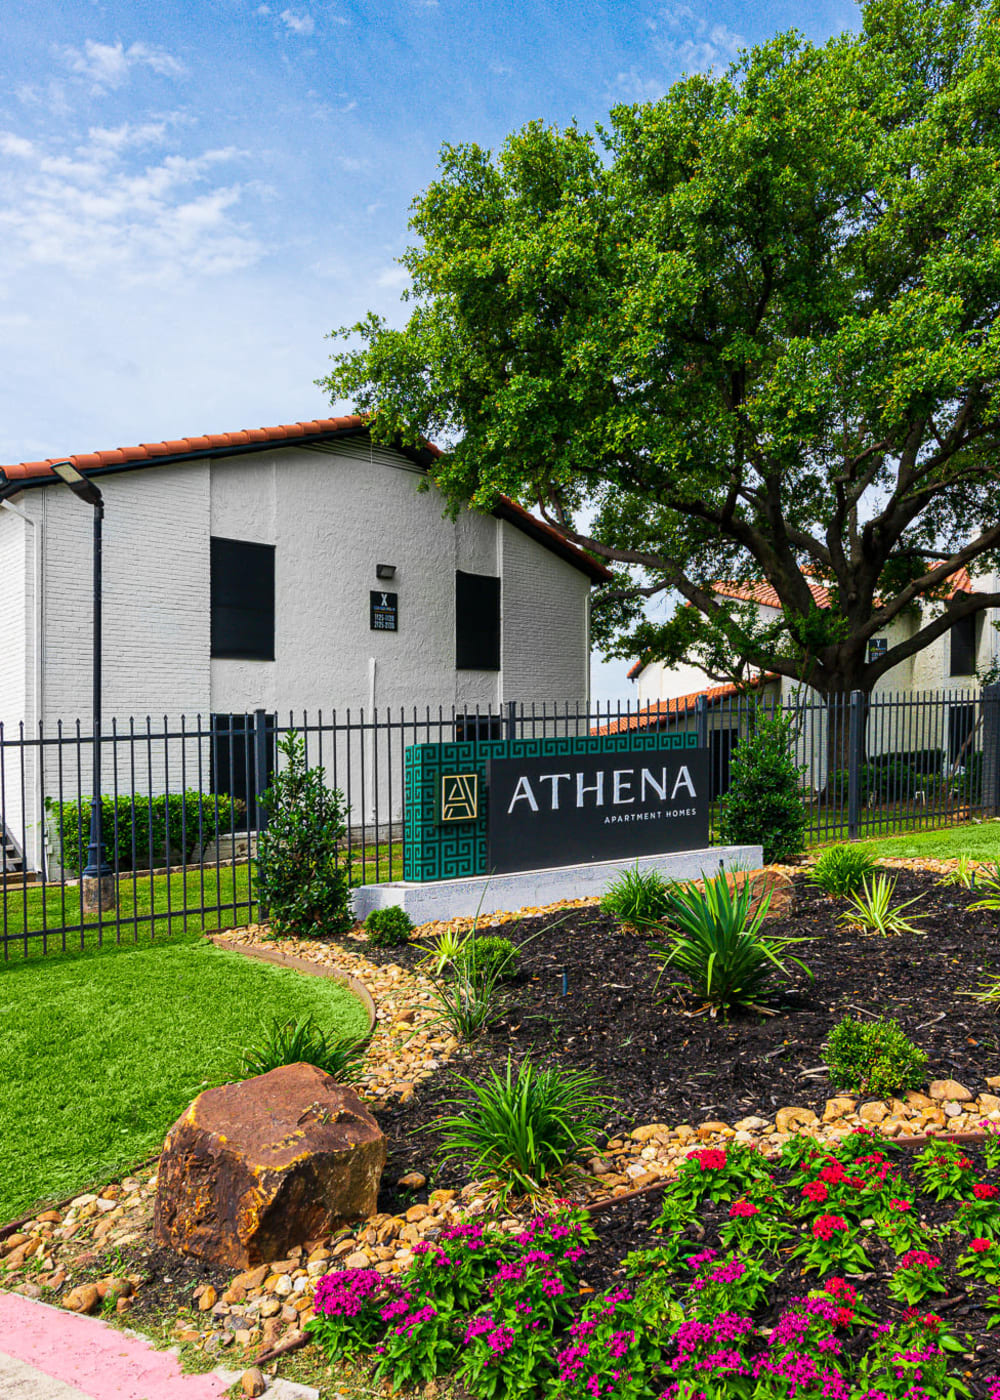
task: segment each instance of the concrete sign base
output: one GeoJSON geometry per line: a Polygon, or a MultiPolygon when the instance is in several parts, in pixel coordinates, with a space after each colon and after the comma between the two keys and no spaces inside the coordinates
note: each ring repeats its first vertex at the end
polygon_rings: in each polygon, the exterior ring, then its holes
{"type": "Polygon", "coordinates": [[[564,900],[601,896],[618,874],[630,869],[657,870],[668,880],[696,879],[726,871],[759,868],[762,864],[762,848],[758,845],[716,847],[521,872],[418,883],[401,881],[361,886],[353,891],[355,917],[362,921],[371,910],[396,905],[402,907],[416,924],[459,917],[542,906],[564,900]]]}

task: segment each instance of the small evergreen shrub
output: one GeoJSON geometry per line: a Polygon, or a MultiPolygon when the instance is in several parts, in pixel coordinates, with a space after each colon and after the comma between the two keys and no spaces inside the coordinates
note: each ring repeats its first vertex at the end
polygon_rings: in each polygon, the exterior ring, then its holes
{"type": "Polygon", "coordinates": [[[600,905],[601,911],[625,923],[638,927],[661,920],[667,910],[669,899],[669,886],[660,873],[655,869],[641,870],[637,866],[621,872],[611,883],[601,899],[600,905]]]}
{"type": "Polygon", "coordinates": [[[823,850],[807,876],[808,881],[832,896],[846,896],[860,890],[868,876],[875,870],[877,861],[866,847],[851,845],[840,845],[823,850]]]}
{"type": "Polygon", "coordinates": [[[826,1060],[832,1082],[839,1088],[880,1098],[886,1098],[909,1089],[917,1089],[926,1079],[927,1055],[908,1038],[894,1018],[863,1022],[846,1017],[830,1032],[826,1060]]]}
{"type": "Polygon", "coordinates": [[[803,768],[795,763],[793,751],[794,738],[791,721],[783,715],[766,716],[760,713],[751,717],[750,732],[740,739],[732,758],[730,787],[720,803],[719,831],[722,842],[733,844],[762,844],[764,863],[784,860],[803,851],[807,819],[800,784],[803,768]]]}
{"type": "Polygon", "coordinates": [[[291,731],[276,746],[285,761],[261,799],[268,816],[267,828],[260,834],[256,859],[257,893],[261,905],[267,908],[272,932],[281,935],[309,934],[318,928],[327,933],[343,931],[352,926],[348,864],[340,859],[337,846],[346,832],[342,793],[326,786],[322,768],[306,768],[303,738],[291,731]]]}
{"type": "Polygon", "coordinates": [[[379,946],[397,946],[407,942],[414,926],[408,914],[399,906],[390,906],[385,908],[372,910],[365,919],[364,926],[370,942],[379,946]]]}
{"type": "Polygon", "coordinates": [[[495,975],[501,979],[511,978],[516,974],[519,961],[519,952],[511,940],[501,936],[486,935],[464,941],[456,961],[474,966],[476,970],[486,976],[495,975]]]}
{"type": "Polygon", "coordinates": [[[325,1072],[342,1084],[352,1082],[358,1078],[364,1056],[363,1044],[353,1037],[326,1035],[312,1016],[287,1023],[276,1017],[261,1027],[258,1038],[244,1049],[240,1068],[243,1078],[261,1075],[279,1067],[300,1063],[310,1064],[325,1072]]]}

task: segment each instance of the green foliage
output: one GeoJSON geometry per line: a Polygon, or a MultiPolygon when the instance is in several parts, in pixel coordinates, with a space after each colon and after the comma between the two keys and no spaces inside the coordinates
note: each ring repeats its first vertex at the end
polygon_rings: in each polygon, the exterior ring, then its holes
{"type": "Polygon", "coordinates": [[[496,974],[500,979],[505,980],[514,977],[517,971],[519,959],[519,951],[511,940],[502,936],[484,935],[478,937],[466,939],[462,945],[458,960],[475,968],[484,974],[496,974]]]}
{"type": "Polygon", "coordinates": [[[255,1039],[244,1048],[240,1068],[242,1078],[262,1075],[276,1068],[301,1063],[313,1065],[342,1083],[354,1082],[359,1076],[364,1057],[363,1044],[356,1038],[323,1031],[312,1014],[290,1021],[275,1016],[262,1024],[255,1039]]]}
{"type": "MultiPolygon", "coordinates": [[[[244,802],[225,795],[203,795],[195,788],[184,792],[158,796],[101,794],[102,836],[109,863],[121,870],[143,870],[186,863],[217,836],[243,829],[244,802]]],[[[90,797],[61,803],[49,799],[46,804],[49,831],[53,837],[57,861],[69,874],[78,875],[86,863],[92,805],[90,797]]]]}
{"type": "MultiPolygon", "coordinates": [[[[705,1003],[712,1015],[738,1007],[755,1007],[767,993],[776,972],[787,973],[784,959],[789,948],[803,939],[764,933],[763,926],[770,900],[768,892],[752,914],[753,888],[749,879],[742,881],[733,892],[724,875],[703,880],[703,890],[694,885],[677,885],[669,890],[666,920],[675,930],[669,943],[653,945],[653,955],[683,975],[684,980],[705,1003]]],[[[808,972],[801,960],[793,956],[786,959],[808,972]]]]}
{"type": "Polygon", "coordinates": [[[654,869],[640,870],[638,866],[625,870],[615,877],[602,897],[600,904],[601,911],[625,923],[638,927],[659,921],[665,914],[668,902],[668,886],[660,872],[654,869]]]}
{"type": "Polygon", "coordinates": [[[421,960],[421,965],[429,968],[438,977],[449,967],[458,961],[468,937],[453,930],[445,930],[427,943],[428,951],[421,960]]]}
{"type": "Polygon", "coordinates": [[[976,869],[970,857],[965,854],[958,856],[955,869],[946,872],[935,882],[939,885],[948,887],[955,886],[966,889],[973,889],[976,882],[976,869]]]}
{"type": "Polygon", "coordinates": [[[809,682],[825,695],[868,689],[892,666],[926,645],[950,578],[926,567],[967,542],[971,521],[991,522],[974,540],[972,564],[991,568],[1000,530],[993,522],[1000,352],[995,326],[1000,308],[1000,31],[992,3],[960,5],[938,0],[868,0],[858,29],[816,45],[793,32],[753,46],[726,71],[682,77],[657,101],[616,107],[595,134],[533,122],[492,151],[472,143],[445,146],[437,177],[412,205],[413,243],[401,260],[412,280],[407,324],[397,329],[374,314],[338,334],[353,338],[324,382],[332,400],[350,399],[383,441],[441,435],[448,448],[432,470],[451,501],[490,507],[500,492],[547,505],[557,528],[571,529],[587,508],[587,533],[607,550],[617,576],[594,611],[598,637],[613,654],[708,661],[711,674],[745,674],[748,665],[809,682]],[[774,623],[710,590],[715,579],[770,582],[783,609],[774,623]],[[869,660],[866,637],[904,615],[914,599],[930,603],[915,632],[869,660]],[[644,614],[645,595],[677,587],[688,604],[664,619],[644,614]],[[817,608],[809,588],[817,579],[829,587],[830,608],[817,608]]]}
{"type": "Polygon", "coordinates": [[[838,1088],[879,1098],[886,1098],[909,1089],[918,1089],[926,1080],[927,1055],[908,1038],[894,1019],[862,1021],[846,1017],[830,1032],[826,1057],[832,1083],[838,1088]]]}
{"type": "Polygon", "coordinates": [[[808,820],[803,802],[800,780],[803,769],[795,763],[793,753],[794,733],[791,719],[781,714],[767,715],[760,712],[752,717],[749,732],[741,739],[732,757],[730,786],[720,805],[719,831],[722,842],[736,844],[762,844],[765,864],[785,860],[803,851],[808,820]]]}
{"type": "Polygon", "coordinates": [[[472,1180],[485,1171],[497,1180],[500,1196],[538,1196],[563,1174],[576,1154],[595,1150],[603,1116],[609,1111],[609,1102],[599,1091],[599,1080],[590,1072],[565,1071],[555,1066],[540,1068],[527,1056],[515,1070],[509,1057],[503,1076],[491,1069],[481,1084],[462,1077],[459,1081],[468,1094],[447,1103],[460,1111],[437,1120],[432,1127],[441,1132],[444,1148],[442,1160],[459,1160],[472,1180]]]}
{"type": "Polygon", "coordinates": [[[346,833],[342,793],[326,787],[323,769],[306,767],[303,737],[291,731],[277,742],[279,754],[284,760],[262,800],[268,816],[267,828],[259,835],[256,863],[258,900],[268,910],[272,932],[281,935],[307,934],[317,929],[327,933],[342,931],[352,926],[349,887],[349,864],[338,854],[338,844],[346,833]]]}
{"type": "Polygon", "coordinates": [[[876,859],[864,846],[840,845],[823,850],[807,874],[807,880],[832,896],[844,896],[859,890],[868,876],[872,874],[876,866],[876,859]]]}
{"type": "Polygon", "coordinates": [[[407,943],[414,926],[407,912],[400,905],[371,910],[363,923],[370,943],[383,946],[395,946],[407,943]]]}
{"type": "Polygon", "coordinates": [[[504,975],[502,965],[482,966],[474,956],[465,956],[465,951],[475,932],[463,942],[461,951],[455,961],[444,965],[439,973],[432,975],[434,1003],[437,1009],[437,1018],[459,1040],[470,1041],[502,1016],[508,997],[502,984],[504,975]]]}
{"type": "Polygon", "coordinates": [[[902,918],[903,911],[917,903],[922,896],[918,896],[894,906],[891,901],[898,877],[883,874],[874,877],[869,885],[868,879],[863,879],[860,892],[848,892],[849,908],[840,916],[839,922],[852,926],[865,933],[884,937],[919,932],[915,924],[902,918]]]}

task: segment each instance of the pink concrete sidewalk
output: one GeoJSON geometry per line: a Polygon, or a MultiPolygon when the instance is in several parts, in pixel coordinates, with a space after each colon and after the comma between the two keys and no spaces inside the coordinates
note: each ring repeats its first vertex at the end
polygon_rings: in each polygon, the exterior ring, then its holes
{"type": "MultiPolygon", "coordinates": [[[[184,1376],[174,1355],[156,1349],[140,1339],[129,1337],[98,1319],[81,1316],[10,1293],[0,1292],[0,1393],[28,1394],[14,1386],[24,1384],[24,1367],[31,1367],[55,1383],[51,1391],[54,1400],[69,1387],[87,1400],[223,1400],[228,1386],[216,1375],[184,1376]],[[5,1359],[11,1358],[9,1393],[4,1386],[5,1359]]],[[[33,1388],[41,1400],[46,1388],[37,1380],[33,1388]]]]}

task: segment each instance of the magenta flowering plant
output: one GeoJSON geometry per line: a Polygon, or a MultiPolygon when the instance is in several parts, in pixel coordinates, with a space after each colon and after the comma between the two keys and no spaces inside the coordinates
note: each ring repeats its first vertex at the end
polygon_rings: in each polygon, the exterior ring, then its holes
{"type": "Polygon", "coordinates": [[[857,1228],[841,1215],[828,1213],[816,1216],[803,1240],[791,1253],[791,1258],[801,1258],[803,1270],[809,1272],[848,1274],[869,1271],[872,1266],[865,1253],[857,1228]]]}
{"type": "Polygon", "coordinates": [[[935,1294],[944,1294],[948,1291],[943,1279],[941,1258],[922,1249],[916,1249],[907,1252],[900,1257],[896,1269],[888,1283],[888,1293],[895,1299],[913,1306],[935,1294]]]}
{"type": "Polygon", "coordinates": [[[957,1199],[968,1195],[972,1182],[973,1162],[959,1145],[950,1142],[930,1143],[919,1153],[914,1162],[914,1172],[923,1190],[940,1202],[949,1199],[957,1199]]]}
{"type": "Polygon", "coordinates": [[[350,1361],[369,1352],[386,1329],[381,1310],[401,1296],[402,1288],[397,1278],[383,1276],[373,1269],[349,1269],[319,1277],[315,1288],[313,1304],[315,1315],[305,1328],[329,1354],[338,1354],[350,1361]]]}
{"type": "Polygon", "coordinates": [[[695,1396],[711,1400],[741,1400],[754,1394],[751,1367],[754,1327],[751,1318],[735,1313],[720,1312],[712,1319],[683,1321],[676,1329],[664,1354],[664,1371],[670,1381],[663,1393],[664,1400],[685,1400],[695,1396]]]}
{"type": "Polygon", "coordinates": [[[531,1304],[522,1300],[506,1311],[488,1311],[469,1319],[461,1339],[461,1357],[456,1377],[473,1394],[486,1400],[502,1397],[506,1400],[518,1400],[535,1392],[541,1380],[549,1376],[552,1332],[550,1320],[535,1315],[531,1304]]]}
{"type": "Polygon", "coordinates": [[[451,1325],[452,1315],[439,1309],[425,1298],[416,1298],[405,1291],[382,1309],[382,1316],[387,1325],[381,1343],[376,1346],[373,1379],[390,1376],[394,1388],[409,1385],[424,1384],[452,1369],[457,1348],[451,1325]]]}
{"type": "Polygon", "coordinates": [[[702,1322],[721,1312],[751,1313],[766,1300],[768,1289],[778,1276],[778,1271],[768,1271],[759,1256],[731,1253],[722,1257],[709,1248],[686,1261],[695,1274],[688,1286],[684,1304],[685,1312],[702,1322]]]}
{"type": "Polygon", "coordinates": [[[686,1201],[693,1205],[707,1198],[723,1204],[747,1193],[748,1180],[770,1181],[770,1171],[766,1160],[760,1152],[752,1151],[741,1144],[731,1144],[721,1148],[695,1148],[688,1152],[686,1160],[681,1166],[671,1192],[673,1200],[686,1201]]]}
{"type": "Polygon", "coordinates": [[[859,1362],[852,1396],[860,1400],[952,1400],[965,1400],[971,1393],[960,1377],[949,1373],[948,1353],[962,1351],[962,1345],[946,1331],[939,1317],[932,1313],[922,1314],[915,1310],[899,1324],[883,1323],[873,1328],[872,1343],[859,1362]]]}
{"type": "MultiPolygon", "coordinates": [[[[570,1326],[567,1338],[555,1357],[556,1379],[546,1387],[546,1395],[565,1400],[653,1400],[662,1387],[661,1373],[663,1300],[657,1296],[644,1297],[642,1287],[635,1293],[625,1287],[601,1294],[587,1302],[580,1317],[570,1326]]],[[[680,1321],[680,1313],[674,1316],[675,1323],[680,1321]]]]}

